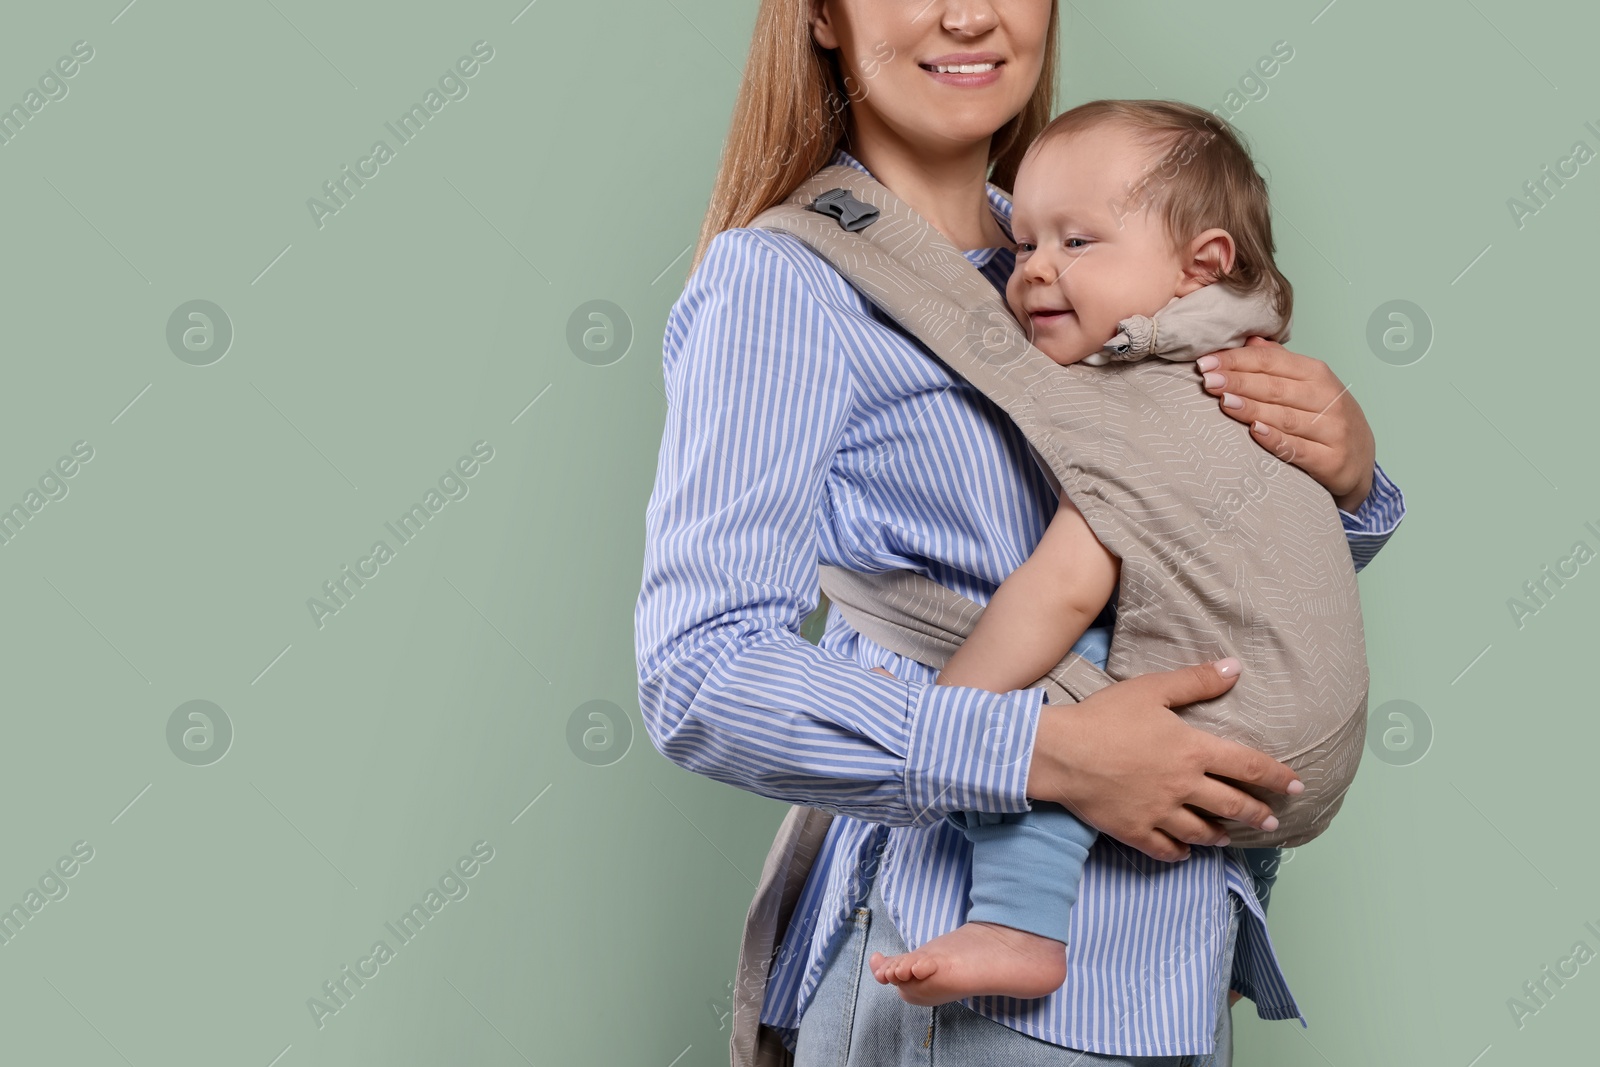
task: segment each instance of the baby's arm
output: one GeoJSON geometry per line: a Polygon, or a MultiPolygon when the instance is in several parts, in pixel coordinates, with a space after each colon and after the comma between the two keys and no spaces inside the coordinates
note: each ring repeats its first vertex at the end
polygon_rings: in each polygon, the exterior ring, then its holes
{"type": "Polygon", "coordinates": [[[1031,556],[1001,583],[972,631],[935,680],[937,684],[968,686],[1002,692],[1030,687],[1059,663],[1105,606],[1117,584],[1121,562],[1099,542],[1083,517],[1063,492],[1057,511],[1031,556]]]}

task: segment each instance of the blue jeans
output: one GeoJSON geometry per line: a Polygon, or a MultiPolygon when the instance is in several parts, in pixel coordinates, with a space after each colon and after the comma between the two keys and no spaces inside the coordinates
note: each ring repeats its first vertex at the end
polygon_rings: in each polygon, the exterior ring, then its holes
{"type": "MultiPolygon", "coordinates": [[[[1069,1049],[1020,1033],[955,1002],[926,1008],[904,1002],[894,985],[877,983],[867,963],[875,950],[891,956],[908,950],[889,918],[875,879],[866,906],[859,907],[840,933],[814,995],[803,1014],[798,1031],[794,1067],[984,1067],[1230,1067],[1233,1036],[1225,980],[1214,993],[1219,1002],[1215,1053],[1207,1055],[1156,1057],[1103,1055],[1069,1049]]],[[[1237,933],[1237,900],[1226,936],[1230,957],[1237,933]]]]}

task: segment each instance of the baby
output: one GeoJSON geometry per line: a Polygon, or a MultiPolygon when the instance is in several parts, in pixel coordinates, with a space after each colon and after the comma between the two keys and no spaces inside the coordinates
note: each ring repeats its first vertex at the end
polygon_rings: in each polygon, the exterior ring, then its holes
{"type": "MultiPolygon", "coordinates": [[[[1006,301],[1034,345],[1060,365],[1104,363],[1118,356],[1109,346],[1130,316],[1153,317],[1173,302],[1214,284],[1241,293],[1266,294],[1284,324],[1289,318],[1293,290],[1274,264],[1266,188],[1234,132],[1209,112],[1168,101],[1097,101],[1059,115],[1031,146],[1016,177],[1012,226],[1017,252],[1006,301]]],[[[1067,920],[1095,832],[1058,805],[1035,801],[1030,812],[1002,816],[969,811],[951,817],[974,841],[971,904],[967,923],[900,956],[873,955],[870,965],[879,982],[899,984],[906,999],[930,1005],[989,993],[1027,999],[1050,994],[1064,982],[1067,920]]],[[[1118,588],[1120,561],[1098,539],[1063,491],[1058,510],[1031,556],[999,586],[972,632],[945,665],[936,682],[1006,692],[1032,686],[1068,653],[1118,588]]]]}

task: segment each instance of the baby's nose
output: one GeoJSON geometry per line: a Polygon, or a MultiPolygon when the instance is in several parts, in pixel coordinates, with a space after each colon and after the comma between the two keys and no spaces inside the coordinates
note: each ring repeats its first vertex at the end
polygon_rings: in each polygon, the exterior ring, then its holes
{"type": "Polygon", "coordinates": [[[1047,285],[1053,284],[1059,275],[1047,258],[1036,254],[1029,259],[1026,277],[1047,285]]]}

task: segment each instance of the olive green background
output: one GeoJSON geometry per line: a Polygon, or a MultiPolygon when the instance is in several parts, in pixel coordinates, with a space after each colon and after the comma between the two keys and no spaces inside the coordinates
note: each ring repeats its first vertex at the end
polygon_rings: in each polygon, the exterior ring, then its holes
{"type": "MultiPolygon", "coordinates": [[[[728,993],[744,911],[783,805],[682,771],[655,752],[639,721],[633,639],[647,503],[665,411],[659,344],[704,208],[756,5],[728,0],[425,4],[97,2],[10,6],[0,45],[0,107],[19,102],[78,40],[94,54],[0,151],[6,208],[0,505],[20,504],[77,441],[94,453],[0,550],[5,774],[0,907],[20,902],[78,841],[94,854],[0,951],[1,1061],[85,1064],[718,1064],[726,1061],[728,993]],[[362,957],[478,841],[494,853],[416,936],[320,1026],[307,1002],[362,957]],[[405,146],[386,130],[481,40],[494,54],[405,146]],[[408,544],[386,531],[480,442],[494,453],[408,544]],[[306,203],[384,138],[395,155],[320,227],[306,203]],[[306,604],[382,538],[396,552],[337,612],[317,621],[306,604]],[[199,299],[220,307],[233,336],[219,359],[220,334],[182,308],[199,299]],[[197,720],[175,711],[199,699],[225,714],[197,720]]],[[[1260,57],[1285,40],[1294,54],[1236,113],[1275,192],[1281,262],[1299,292],[1293,347],[1328,361],[1361,401],[1411,514],[1363,578],[1377,740],[1335,828],[1288,859],[1272,905],[1273,934],[1311,1029],[1238,1012],[1238,1064],[1465,1066],[1591,1060],[1600,967],[1561,962],[1580,940],[1600,951],[1600,868],[1593,843],[1597,719],[1592,680],[1600,565],[1585,565],[1519,626],[1507,602],[1600,529],[1591,309],[1600,167],[1585,165],[1519,226],[1506,201],[1600,128],[1599,15],[1581,3],[1271,1],[1203,5],[1092,0],[1063,5],[1063,106],[1100,96],[1175,97],[1218,108],[1260,57]],[[1518,1021],[1507,1002],[1548,965],[1578,971],[1518,1021]],[[1398,352],[1369,342],[1369,320],[1392,300],[1417,305],[1404,321],[1377,316],[1398,352]]]]}

